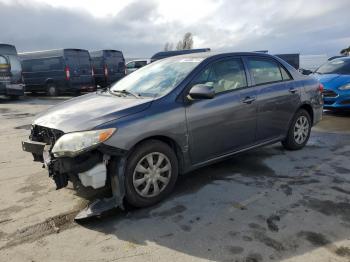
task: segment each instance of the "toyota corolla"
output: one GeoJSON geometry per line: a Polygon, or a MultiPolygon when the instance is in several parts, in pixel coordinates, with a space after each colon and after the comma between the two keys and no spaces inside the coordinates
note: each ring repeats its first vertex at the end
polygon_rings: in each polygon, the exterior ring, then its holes
{"type": "Polygon", "coordinates": [[[183,174],[195,169],[224,159],[238,153],[280,141],[286,149],[295,150],[303,148],[309,139],[311,127],[321,119],[323,106],[322,87],[316,79],[302,75],[287,63],[277,57],[259,53],[235,53],[215,54],[207,52],[166,58],[150,64],[127,76],[106,90],[71,99],[48,110],[37,116],[33,123],[29,140],[22,142],[23,150],[31,152],[35,161],[42,162],[55,182],[57,189],[65,187],[69,181],[93,188],[110,187],[112,193],[112,197],[94,202],[80,217],[95,215],[113,207],[122,206],[124,200],[136,207],[150,206],[165,198],[173,189],[179,174],[183,174]]]}

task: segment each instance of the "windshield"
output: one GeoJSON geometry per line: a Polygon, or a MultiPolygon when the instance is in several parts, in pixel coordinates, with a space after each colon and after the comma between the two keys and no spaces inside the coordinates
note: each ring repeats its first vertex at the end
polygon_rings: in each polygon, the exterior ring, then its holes
{"type": "Polygon", "coordinates": [[[349,74],[350,76],[350,59],[336,59],[331,61],[330,61],[320,67],[316,70],[316,73],[323,74],[349,74]]]}
{"type": "Polygon", "coordinates": [[[120,80],[111,87],[111,92],[126,91],[142,96],[146,96],[155,97],[164,95],[171,91],[204,59],[200,58],[184,58],[179,57],[175,58],[165,59],[150,64],[134,72],[120,80]]]}

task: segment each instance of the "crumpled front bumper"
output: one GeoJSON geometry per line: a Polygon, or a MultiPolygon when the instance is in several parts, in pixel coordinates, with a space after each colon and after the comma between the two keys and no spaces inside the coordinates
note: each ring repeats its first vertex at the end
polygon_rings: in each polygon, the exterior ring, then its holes
{"type": "Polygon", "coordinates": [[[44,142],[39,142],[30,140],[22,141],[22,148],[24,151],[32,153],[35,161],[43,163],[43,167],[48,168],[49,176],[52,177],[56,184],[56,189],[60,189],[68,185],[68,181],[75,183],[79,178],[78,174],[82,174],[91,170],[95,167],[100,164],[106,165],[106,186],[112,189],[112,197],[103,199],[99,199],[94,202],[83,210],[77,215],[76,219],[81,219],[93,216],[101,215],[104,212],[117,207],[123,208],[123,199],[125,194],[124,181],[124,174],[127,152],[119,149],[104,145],[103,144],[93,150],[85,152],[75,157],[64,157],[56,158],[50,153],[51,145],[49,145],[44,142]]]}

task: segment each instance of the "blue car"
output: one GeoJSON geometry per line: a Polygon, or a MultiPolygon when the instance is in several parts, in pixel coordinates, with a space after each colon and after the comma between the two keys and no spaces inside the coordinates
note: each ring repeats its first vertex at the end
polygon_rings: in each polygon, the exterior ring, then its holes
{"type": "Polygon", "coordinates": [[[350,57],[342,57],[329,61],[320,67],[315,71],[314,76],[316,78],[323,84],[324,88],[323,94],[324,96],[324,108],[329,109],[350,109],[350,57]]]}

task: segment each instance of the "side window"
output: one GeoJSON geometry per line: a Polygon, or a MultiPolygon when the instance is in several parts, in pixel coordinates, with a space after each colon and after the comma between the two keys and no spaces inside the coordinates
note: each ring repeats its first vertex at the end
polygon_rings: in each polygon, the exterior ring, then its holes
{"type": "Polygon", "coordinates": [[[254,80],[256,85],[269,83],[281,81],[283,80],[280,69],[279,65],[275,62],[271,60],[267,59],[252,58],[248,58],[248,65],[252,76],[254,80]]]}
{"type": "Polygon", "coordinates": [[[289,73],[282,67],[280,67],[281,72],[283,80],[285,81],[290,80],[292,79],[289,73]]]}
{"type": "Polygon", "coordinates": [[[46,61],[47,65],[48,63],[48,68],[51,70],[59,70],[63,69],[63,64],[61,59],[59,58],[51,58],[46,61]]]}
{"type": "Polygon", "coordinates": [[[242,61],[236,58],[234,59],[229,59],[221,61],[215,62],[202,71],[199,76],[195,79],[193,84],[204,84],[212,87],[215,91],[215,93],[219,93],[231,90],[239,89],[240,88],[247,87],[247,81],[242,61]]]}
{"type": "Polygon", "coordinates": [[[135,67],[138,68],[140,68],[146,65],[148,63],[145,61],[136,61],[135,63],[135,67]]]}
{"type": "Polygon", "coordinates": [[[0,56],[0,65],[4,65],[8,66],[8,62],[6,58],[4,56],[0,56]]]}
{"type": "Polygon", "coordinates": [[[135,62],[130,62],[128,63],[127,64],[127,68],[129,69],[133,69],[135,66],[135,62]]]}

